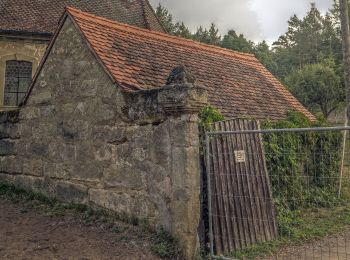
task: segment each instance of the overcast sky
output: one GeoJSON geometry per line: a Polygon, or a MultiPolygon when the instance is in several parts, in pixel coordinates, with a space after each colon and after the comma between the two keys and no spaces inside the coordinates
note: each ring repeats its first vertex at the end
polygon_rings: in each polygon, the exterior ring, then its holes
{"type": "Polygon", "coordinates": [[[252,40],[259,41],[264,39],[271,43],[287,30],[287,22],[292,15],[296,14],[301,17],[310,9],[311,2],[315,2],[318,9],[324,12],[332,6],[333,0],[241,0],[150,0],[151,4],[155,7],[160,3],[168,9],[173,14],[175,21],[184,21],[187,26],[194,30],[201,25],[209,27],[210,23],[214,22],[220,30],[221,34],[226,33],[229,29],[233,29],[240,33],[242,33],[252,40]]]}

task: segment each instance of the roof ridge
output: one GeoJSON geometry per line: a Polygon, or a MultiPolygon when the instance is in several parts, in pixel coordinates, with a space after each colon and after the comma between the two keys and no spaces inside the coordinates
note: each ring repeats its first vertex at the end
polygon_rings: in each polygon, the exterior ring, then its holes
{"type": "Polygon", "coordinates": [[[73,16],[79,17],[85,19],[91,18],[95,19],[95,21],[111,27],[117,27],[119,29],[125,30],[129,32],[131,31],[126,29],[131,29],[135,33],[142,33],[144,36],[151,37],[151,35],[161,37],[166,40],[174,42],[174,39],[177,44],[181,44],[185,46],[197,47],[197,49],[214,51],[218,54],[223,54],[232,57],[238,58],[247,61],[253,62],[257,62],[256,57],[252,54],[235,51],[212,45],[201,43],[193,40],[182,38],[164,33],[149,30],[130,25],[107,19],[103,17],[97,16],[93,14],[82,11],[73,7],[67,6],[66,8],[67,12],[73,16]]]}

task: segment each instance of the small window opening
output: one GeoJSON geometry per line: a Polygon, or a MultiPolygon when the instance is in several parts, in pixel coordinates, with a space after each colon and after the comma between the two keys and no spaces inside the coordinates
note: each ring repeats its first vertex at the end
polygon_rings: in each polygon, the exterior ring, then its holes
{"type": "Polygon", "coordinates": [[[18,106],[22,101],[28,91],[32,78],[32,62],[23,61],[11,60],[6,62],[5,80],[4,97],[4,106],[18,106]]]}

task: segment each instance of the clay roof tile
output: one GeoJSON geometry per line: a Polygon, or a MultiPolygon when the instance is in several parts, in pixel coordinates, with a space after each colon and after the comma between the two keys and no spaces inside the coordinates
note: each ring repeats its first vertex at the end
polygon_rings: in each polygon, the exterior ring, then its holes
{"type": "Polygon", "coordinates": [[[248,116],[260,119],[280,119],[285,118],[288,111],[300,111],[313,120],[314,116],[298,102],[294,96],[251,54],[236,52],[218,47],[199,43],[194,41],[172,36],[162,33],[143,29],[113,21],[71,8],[67,8],[67,12],[73,19],[91,46],[120,87],[126,91],[131,91],[163,87],[171,70],[181,64],[185,65],[193,74],[199,83],[207,87],[209,94],[209,101],[221,110],[225,116],[232,118],[248,116]]]}

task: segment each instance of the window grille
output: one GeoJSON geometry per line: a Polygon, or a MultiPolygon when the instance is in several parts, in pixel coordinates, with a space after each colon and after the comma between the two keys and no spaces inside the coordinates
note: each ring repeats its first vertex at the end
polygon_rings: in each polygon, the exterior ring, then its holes
{"type": "Polygon", "coordinates": [[[18,106],[26,95],[32,79],[32,62],[22,61],[11,60],[6,62],[5,80],[4,99],[4,106],[18,106]]]}

